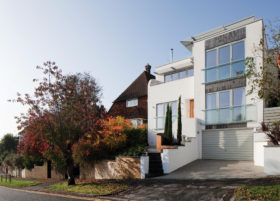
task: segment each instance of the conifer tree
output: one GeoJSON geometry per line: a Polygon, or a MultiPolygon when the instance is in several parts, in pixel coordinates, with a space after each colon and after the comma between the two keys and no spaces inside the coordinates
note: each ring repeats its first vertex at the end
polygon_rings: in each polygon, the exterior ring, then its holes
{"type": "Polygon", "coordinates": [[[177,129],[177,143],[180,144],[181,144],[182,138],[182,126],[181,111],[181,97],[180,95],[178,102],[178,119],[177,124],[178,122],[177,129]]]}

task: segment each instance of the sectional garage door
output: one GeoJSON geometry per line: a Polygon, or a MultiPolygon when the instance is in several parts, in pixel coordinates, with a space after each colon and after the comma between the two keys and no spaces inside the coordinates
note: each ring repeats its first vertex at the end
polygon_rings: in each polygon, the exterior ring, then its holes
{"type": "Polygon", "coordinates": [[[202,159],[212,159],[235,160],[253,160],[253,129],[227,129],[225,130],[207,130],[202,133],[202,159]]]}

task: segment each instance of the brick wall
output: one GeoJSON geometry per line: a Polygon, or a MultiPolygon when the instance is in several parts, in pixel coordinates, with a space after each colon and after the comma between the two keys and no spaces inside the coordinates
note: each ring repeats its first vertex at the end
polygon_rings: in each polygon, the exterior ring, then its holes
{"type": "Polygon", "coordinates": [[[147,96],[143,96],[143,97],[138,98],[138,106],[132,107],[126,107],[126,101],[122,101],[114,103],[113,104],[108,113],[109,115],[114,116],[122,116],[129,119],[136,118],[142,118],[147,119],[147,96]]]}

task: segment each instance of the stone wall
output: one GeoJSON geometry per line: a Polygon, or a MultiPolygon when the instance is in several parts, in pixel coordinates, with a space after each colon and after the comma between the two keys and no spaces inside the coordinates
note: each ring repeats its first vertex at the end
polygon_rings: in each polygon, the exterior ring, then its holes
{"type": "Polygon", "coordinates": [[[141,179],[140,161],[140,157],[117,157],[116,160],[104,160],[97,162],[92,166],[86,167],[81,167],[80,170],[80,179],[128,179],[132,178],[137,179],[141,179]]]}
{"type": "MultiPolygon", "coordinates": [[[[36,166],[31,170],[23,169],[21,173],[21,177],[23,178],[36,179],[48,179],[47,174],[47,163],[43,163],[45,164],[42,166],[36,166]]],[[[51,178],[54,179],[64,179],[64,176],[56,171],[57,170],[53,169],[51,171],[51,178]]]]}

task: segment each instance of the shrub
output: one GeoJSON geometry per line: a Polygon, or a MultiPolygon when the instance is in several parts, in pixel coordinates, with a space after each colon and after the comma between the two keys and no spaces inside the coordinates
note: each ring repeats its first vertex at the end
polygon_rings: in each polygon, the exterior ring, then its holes
{"type": "Polygon", "coordinates": [[[139,156],[143,154],[145,150],[145,147],[148,145],[147,140],[147,131],[146,127],[144,128],[134,128],[127,130],[124,131],[125,135],[126,134],[127,139],[126,144],[126,146],[121,150],[119,155],[126,156],[139,156]]]}
{"type": "Polygon", "coordinates": [[[172,110],[171,106],[168,105],[167,108],[165,123],[165,126],[163,140],[163,144],[167,145],[171,145],[173,143],[172,126],[172,110]]]}
{"type": "Polygon", "coordinates": [[[182,139],[182,126],[181,111],[181,97],[180,95],[178,102],[178,120],[177,124],[178,122],[177,129],[177,142],[180,146],[182,139]]]}

